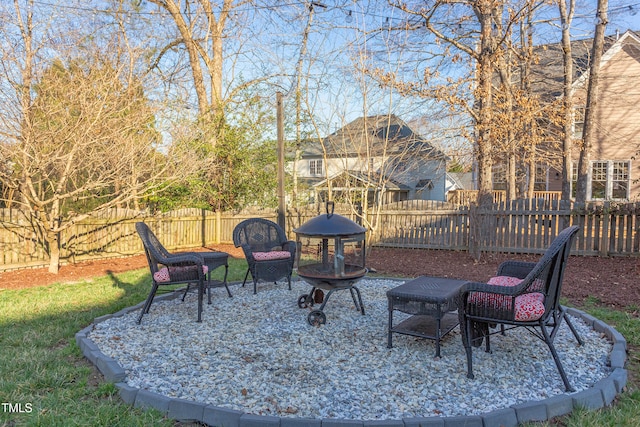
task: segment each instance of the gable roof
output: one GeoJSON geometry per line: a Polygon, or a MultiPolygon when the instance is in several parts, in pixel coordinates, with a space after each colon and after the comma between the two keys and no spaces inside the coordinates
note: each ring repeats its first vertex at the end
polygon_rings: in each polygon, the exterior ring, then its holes
{"type": "Polygon", "coordinates": [[[369,187],[370,188],[376,188],[383,182],[386,190],[393,191],[408,191],[412,188],[393,179],[386,175],[382,175],[378,173],[369,173],[369,174],[354,170],[344,170],[333,176],[313,184],[313,187],[322,188],[327,186],[327,181],[332,181],[347,180],[362,183],[362,187],[356,186],[355,188],[369,187]]]}
{"type": "Polygon", "coordinates": [[[445,154],[433,146],[424,138],[416,133],[403,121],[396,116],[392,114],[361,117],[349,123],[337,131],[322,139],[322,145],[317,141],[310,141],[304,144],[302,157],[319,157],[323,155],[322,146],[323,144],[329,158],[344,157],[358,157],[367,158],[382,155],[383,151],[389,154],[395,154],[410,152],[414,155],[427,156],[436,159],[446,159],[445,154]]]}
{"type": "MultiPolygon", "coordinates": [[[[563,93],[564,71],[562,43],[541,45],[534,48],[534,54],[538,61],[531,66],[531,87],[533,92],[541,94],[545,99],[561,97],[563,93]]],[[[585,39],[581,40],[572,40],[571,44],[573,63],[573,77],[574,85],[584,82],[587,77],[590,64],[593,39],[585,39]]],[[[608,60],[626,44],[631,43],[640,44],[640,38],[638,33],[628,30],[621,36],[606,36],[604,42],[603,62],[608,60]]],[[[516,72],[513,78],[519,78],[516,72]]]]}

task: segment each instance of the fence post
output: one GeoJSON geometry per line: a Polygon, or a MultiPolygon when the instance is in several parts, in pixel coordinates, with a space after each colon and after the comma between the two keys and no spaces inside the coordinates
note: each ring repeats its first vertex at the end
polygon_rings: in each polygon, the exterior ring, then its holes
{"type": "Polygon", "coordinates": [[[220,210],[216,210],[215,223],[215,236],[214,236],[216,244],[220,244],[221,240],[221,214],[220,210]]]}
{"type": "Polygon", "coordinates": [[[610,214],[611,202],[607,201],[603,203],[602,218],[602,229],[600,239],[600,247],[599,254],[604,257],[608,256],[609,244],[610,222],[610,214]]]}
{"type": "Polygon", "coordinates": [[[201,246],[205,248],[207,240],[206,237],[206,212],[204,208],[202,208],[201,211],[201,246]]]}

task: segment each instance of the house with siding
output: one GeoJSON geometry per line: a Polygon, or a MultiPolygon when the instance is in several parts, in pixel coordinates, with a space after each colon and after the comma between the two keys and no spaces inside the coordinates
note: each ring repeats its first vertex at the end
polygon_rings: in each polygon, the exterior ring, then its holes
{"type": "MultiPolygon", "coordinates": [[[[640,35],[634,31],[627,32],[606,38],[599,76],[599,90],[597,107],[595,111],[595,136],[590,159],[587,199],[593,201],[607,200],[624,201],[640,201],[640,162],[635,160],[640,149],[640,109],[636,108],[640,100],[640,35]]],[[[572,55],[574,59],[574,94],[573,135],[575,143],[572,153],[573,167],[573,189],[574,195],[579,152],[583,129],[592,40],[572,41],[572,55]]],[[[539,46],[536,50],[539,61],[531,70],[533,91],[548,100],[562,98],[563,82],[562,48],[560,44],[539,46]]],[[[560,141],[548,145],[555,147],[555,151],[536,166],[535,191],[561,191],[562,183],[560,141]]],[[[494,189],[504,189],[504,165],[497,161],[494,170],[494,189]]]]}
{"type": "Polygon", "coordinates": [[[297,173],[301,182],[305,183],[313,201],[325,201],[329,196],[329,187],[334,200],[346,199],[368,205],[378,202],[388,203],[411,199],[437,200],[442,201],[446,200],[446,176],[447,156],[414,131],[410,126],[395,115],[376,115],[356,119],[335,132],[322,139],[307,142],[304,146],[300,159],[297,163],[297,173]]]}

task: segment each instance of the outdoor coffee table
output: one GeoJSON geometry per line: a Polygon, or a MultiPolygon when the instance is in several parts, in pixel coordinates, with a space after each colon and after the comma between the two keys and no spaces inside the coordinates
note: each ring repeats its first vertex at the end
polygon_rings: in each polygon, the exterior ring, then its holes
{"type": "Polygon", "coordinates": [[[197,252],[195,253],[203,259],[203,264],[208,267],[207,281],[205,285],[207,290],[208,298],[208,303],[211,304],[211,295],[210,288],[223,286],[225,287],[229,297],[233,297],[229,289],[227,281],[228,269],[228,253],[214,251],[212,252],[197,252]],[[225,269],[223,281],[216,280],[212,280],[211,275],[214,270],[223,266],[225,269]]]}
{"type": "Polygon", "coordinates": [[[456,300],[461,286],[468,281],[436,277],[421,276],[388,291],[387,292],[389,317],[388,330],[388,348],[392,348],[392,333],[397,333],[436,340],[436,352],[435,357],[440,357],[440,339],[458,325],[457,304],[456,300]],[[394,310],[414,315],[394,326],[393,323],[393,314],[394,310]]]}

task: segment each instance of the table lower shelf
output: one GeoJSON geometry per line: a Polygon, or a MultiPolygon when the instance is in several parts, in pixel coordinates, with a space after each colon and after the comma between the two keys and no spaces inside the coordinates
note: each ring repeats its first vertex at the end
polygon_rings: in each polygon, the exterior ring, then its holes
{"type": "Polygon", "coordinates": [[[444,337],[459,324],[457,312],[449,312],[444,315],[440,322],[440,332],[438,335],[437,320],[435,317],[428,315],[414,315],[399,323],[391,328],[391,332],[420,337],[435,340],[444,337]]]}

